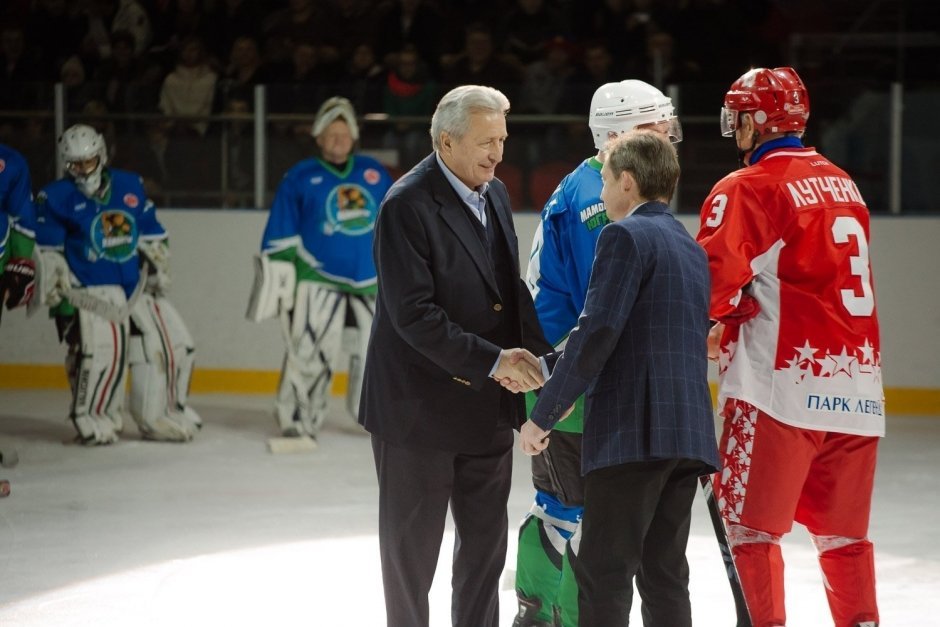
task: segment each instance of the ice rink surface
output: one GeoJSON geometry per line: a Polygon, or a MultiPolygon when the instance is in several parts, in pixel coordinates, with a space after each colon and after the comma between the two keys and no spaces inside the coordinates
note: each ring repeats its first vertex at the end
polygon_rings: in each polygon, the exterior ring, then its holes
{"type": "MultiPolygon", "coordinates": [[[[75,433],[67,420],[67,391],[0,391],[0,447],[16,449],[21,463],[14,469],[0,469],[0,478],[12,481],[12,495],[0,500],[0,624],[5,627],[98,626],[379,626],[385,624],[377,541],[377,488],[369,438],[344,426],[339,419],[326,426],[316,452],[273,455],[267,451],[266,438],[276,435],[269,396],[203,395],[191,399],[206,425],[194,442],[182,445],[141,441],[132,422],[116,445],[91,449],[69,443],[75,433]]],[[[870,536],[875,545],[881,624],[886,627],[940,626],[940,545],[937,529],[940,512],[940,418],[889,417],[888,434],[880,449],[870,536]]],[[[704,504],[697,499],[689,547],[693,617],[699,626],[730,627],[734,624],[732,601],[704,504]]],[[[813,547],[800,526],[784,540],[788,624],[801,627],[831,626],[813,547]]],[[[509,507],[510,543],[501,596],[501,625],[510,626],[516,607],[512,585],[515,556],[514,532],[532,501],[527,457],[517,452],[509,507]]],[[[431,597],[431,625],[449,626],[449,575],[453,537],[449,525],[431,597]]],[[[631,624],[642,625],[637,602],[631,624]]]]}

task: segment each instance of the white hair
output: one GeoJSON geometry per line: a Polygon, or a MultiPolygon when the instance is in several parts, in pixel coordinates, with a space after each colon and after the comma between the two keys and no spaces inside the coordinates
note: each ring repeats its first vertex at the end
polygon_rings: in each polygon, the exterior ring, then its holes
{"type": "Polygon", "coordinates": [[[492,87],[477,85],[463,85],[453,89],[442,97],[432,117],[430,131],[433,148],[439,151],[441,147],[440,140],[441,134],[445,132],[456,139],[460,139],[468,130],[470,123],[470,114],[477,112],[497,112],[506,115],[510,107],[510,103],[507,97],[500,91],[492,87]]]}

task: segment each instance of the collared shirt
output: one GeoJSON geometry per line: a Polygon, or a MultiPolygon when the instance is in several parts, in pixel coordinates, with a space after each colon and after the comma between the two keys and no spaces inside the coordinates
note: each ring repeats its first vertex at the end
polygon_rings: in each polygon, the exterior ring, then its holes
{"type": "Polygon", "coordinates": [[[438,152],[435,152],[436,159],[449,183],[458,195],[478,219],[485,228],[487,224],[485,207],[486,201],[484,195],[488,189],[489,183],[485,182],[477,189],[471,189],[460,180],[446,165],[438,152]]]}
{"type": "MultiPolygon", "coordinates": [[[[484,182],[478,190],[471,189],[460,180],[446,165],[438,152],[435,152],[435,156],[446,178],[457,194],[472,212],[480,221],[484,228],[486,227],[486,217],[485,206],[486,200],[484,196],[489,186],[489,182],[484,182]]],[[[488,376],[492,377],[499,366],[500,359],[499,356],[490,371],[488,376]]]]}

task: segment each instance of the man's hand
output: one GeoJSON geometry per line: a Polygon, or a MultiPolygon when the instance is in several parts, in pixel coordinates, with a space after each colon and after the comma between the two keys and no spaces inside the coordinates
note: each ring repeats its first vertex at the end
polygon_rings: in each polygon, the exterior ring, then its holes
{"type": "Polygon", "coordinates": [[[539,361],[535,356],[526,349],[518,348],[514,349],[505,349],[501,351],[499,364],[492,377],[512,392],[527,392],[542,386],[544,382],[539,361]]]}
{"type": "Polygon", "coordinates": [[[709,360],[713,361],[717,361],[719,357],[720,347],[720,341],[725,325],[722,323],[716,323],[709,332],[707,339],[707,355],[709,360]]]}
{"type": "Polygon", "coordinates": [[[549,437],[550,431],[546,431],[542,429],[531,420],[527,420],[522,426],[520,430],[520,445],[523,452],[527,455],[533,456],[541,453],[549,445],[549,437]]]}

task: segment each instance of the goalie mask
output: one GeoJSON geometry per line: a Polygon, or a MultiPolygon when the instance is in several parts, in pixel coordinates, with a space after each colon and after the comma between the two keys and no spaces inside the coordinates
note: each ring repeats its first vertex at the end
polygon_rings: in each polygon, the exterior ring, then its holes
{"type": "Polygon", "coordinates": [[[104,138],[97,130],[90,126],[82,124],[76,124],[66,130],[60,137],[58,141],[58,148],[60,157],[68,173],[83,194],[90,197],[97,193],[101,186],[103,169],[107,162],[107,150],[104,138]]]}
{"type": "Polygon", "coordinates": [[[739,124],[741,113],[751,113],[757,135],[797,132],[801,133],[805,130],[810,111],[808,92],[795,70],[789,67],[781,67],[773,69],[758,68],[750,70],[735,81],[725,95],[721,116],[721,131],[723,136],[732,137],[739,124]]]}
{"type": "Polygon", "coordinates": [[[594,140],[595,146],[598,150],[604,150],[612,135],[619,136],[636,128],[650,128],[667,133],[672,144],[682,141],[682,130],[670,98],[666,97],[659,89],[642,81],[632,79],[603,85],[595,91],[591,104],[589,124],[594,140]]]}
{"type": "Polygon", "coordinates": [[[348,99],[341,97],[331,97],[322,104],[317,113],[312,128],[311,135],[315,138],[319,136],[331,123],[338,119],[345,121],[349,129],[353,142],[357,141],[359,137],[359,131],[355,112],[351,103],[348,99]]]}

